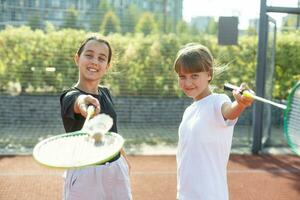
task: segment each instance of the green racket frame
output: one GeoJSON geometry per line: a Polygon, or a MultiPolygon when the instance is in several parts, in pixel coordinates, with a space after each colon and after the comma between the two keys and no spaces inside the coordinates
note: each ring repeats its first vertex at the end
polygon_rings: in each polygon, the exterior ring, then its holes
{"type": "MultiPolygon", "coordinates": [[[[287,140],[288,144],[293,152],[297,155],[300,156],[300,150],[299,148],[300,144],[298,144],[298,146],[293,142],[288,132],[288,128],[289,114],[292,108],[292,103],[294,95],[297,90],[300,86],[300,80],[292,89],[288,97],[287,102],[287,109],[285,109],[284,114],[284,134],[287,140]]],[[[300,124],[300,121],[299,122],[300,124]]]]}

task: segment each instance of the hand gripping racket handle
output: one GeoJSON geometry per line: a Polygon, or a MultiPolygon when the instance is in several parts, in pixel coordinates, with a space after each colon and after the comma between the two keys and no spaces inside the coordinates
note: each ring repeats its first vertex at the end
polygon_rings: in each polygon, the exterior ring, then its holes
{"type": "Polygon", "coordinates": [[[89,105],[87,109],[87,114],[83,127],[85,126],[85,125],[90,119],[94,114],[95,112],[95,107],[93,105],[89,105]]]}
{"type": "MultiPolygon", "coordinates": [[[[286,109],[287,107],[286,105],[280,104],[269,100],[255,95],[248,91],[249,90],[245,90],[240,92],[243,96],[251,98],[261,102],[267,103],[280,108],[282,109],[286,109]]],[[[224,86],[224,90],[228,90],[230,91],[237,90],[241,89],[239,87],[228,83],[225,83],[224,86]]]]}

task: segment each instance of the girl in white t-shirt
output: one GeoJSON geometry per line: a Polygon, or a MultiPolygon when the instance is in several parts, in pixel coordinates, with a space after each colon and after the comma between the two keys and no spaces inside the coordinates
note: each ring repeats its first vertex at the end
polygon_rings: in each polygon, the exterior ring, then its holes
{"type": "Polygon", "coordinates": [[[213,77],[213,58],[210,52],[206,47],[199,44],[189,44],[179,51],[173,67],[178,75],[179,88],[189,97],[193,98],[194,102],[185,110],[179,129],[179,137],[177,155],[177,199],[182,200],[228,200],[227,173],[227,167],[232,141],[233,129],[238,117],[244,110],[244,109],[252,104],[253,99],[241,95],[239,92],[248,88],[245,84],[241,84],[240,91],[233,91],[233,95],[236,100],[232,103],[228,95],[212,93],[209,87],[210,82],[213,77]]]}

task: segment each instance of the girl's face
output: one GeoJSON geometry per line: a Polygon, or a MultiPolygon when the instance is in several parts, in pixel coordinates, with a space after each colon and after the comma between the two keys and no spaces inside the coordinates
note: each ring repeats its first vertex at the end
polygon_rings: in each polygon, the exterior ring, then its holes
{"type": "Polygon", "coordinates": [[[75,56],[75,61],[79,69],[79,75],[81,80],[98,81],[104,76],[107,71],[109,67],[108,58],[109,54],[109,50],[108,46],[104,43],[101,43],[95,40],[89,40],[85,45],[83,50],[81,54],[75,56]]]}
{"type": "Polygon", "coordinates": [[[209,80],[211,80],[211,75],[207,72],[200,72],[186,73],[182,71],[178,74],[179,79],[178,80],[179,86],[184,93],[189,97],[193,98],[195,100],[199,100],[207,96],[211,93],[208,86],[209,84],[209,80]]]}

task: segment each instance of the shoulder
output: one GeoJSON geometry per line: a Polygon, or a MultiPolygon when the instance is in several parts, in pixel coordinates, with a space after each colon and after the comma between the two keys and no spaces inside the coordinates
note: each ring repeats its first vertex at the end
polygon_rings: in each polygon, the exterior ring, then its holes
{"type": "Polygon", "coordinates": [[[231,104],[232,102],[228,95],[224,94],[214,93],[212,95],[212,105],[215,111],[219,112],[224,104],[227,103],[231,104]]]}
{"type": "Polygon", "coordinates": [[[99,91],[100,89],[101,93],[105,93],[104,94],[109,96],[110,98],[111,94],[111,93],[108,87],[107,86],[99,85],[99,91]]]}
{"type": "Polygon", "coordinates": [[[60,96],[63,97],[64,96],[68,96],[76,94],[80,94],[81,92],[77,89],[72,87],[72,88],[67,89],[62,92],[60,96]]]}
{"type": "Polygon", "coordinates": [[[230,98],[225,94],[213,94],[214,98],[213,103],[213,108],[215,115],[216,116],[218,120],[223,122],[224,120],[223,114],[222,111],[222,107],[226,104],[230,105],[232,102],[230,98]]]}
{"type": "Polygon", "coordinates": [[[98,87],[100,91],[109,92],[109,88],[108,87],[103,85],[99,85],[98,87]]]}
{"type": "Polygon", "coordinates": [[[231,102],[231,100],[228,95],[225,94],[213,93],[213,96],[214,102],[218,103],[216,102],[231,102]]]}
{"type": "Polygon", "coordinates": [[[110,91],[108,88],[108,87],[101,85],[100,87],[99,85],[100,94],[103,95],[108,99],[113,102],[110,91]]]}
{"type": "Polygon", "coordinates": [[[61,103],[63,100],[63,99],[68,98],[68,99],[77,97],[77,96],[81,94],[81,92],[75,88],[70,88],[65,90],[61,93],[60,98],[61,103]]]}

